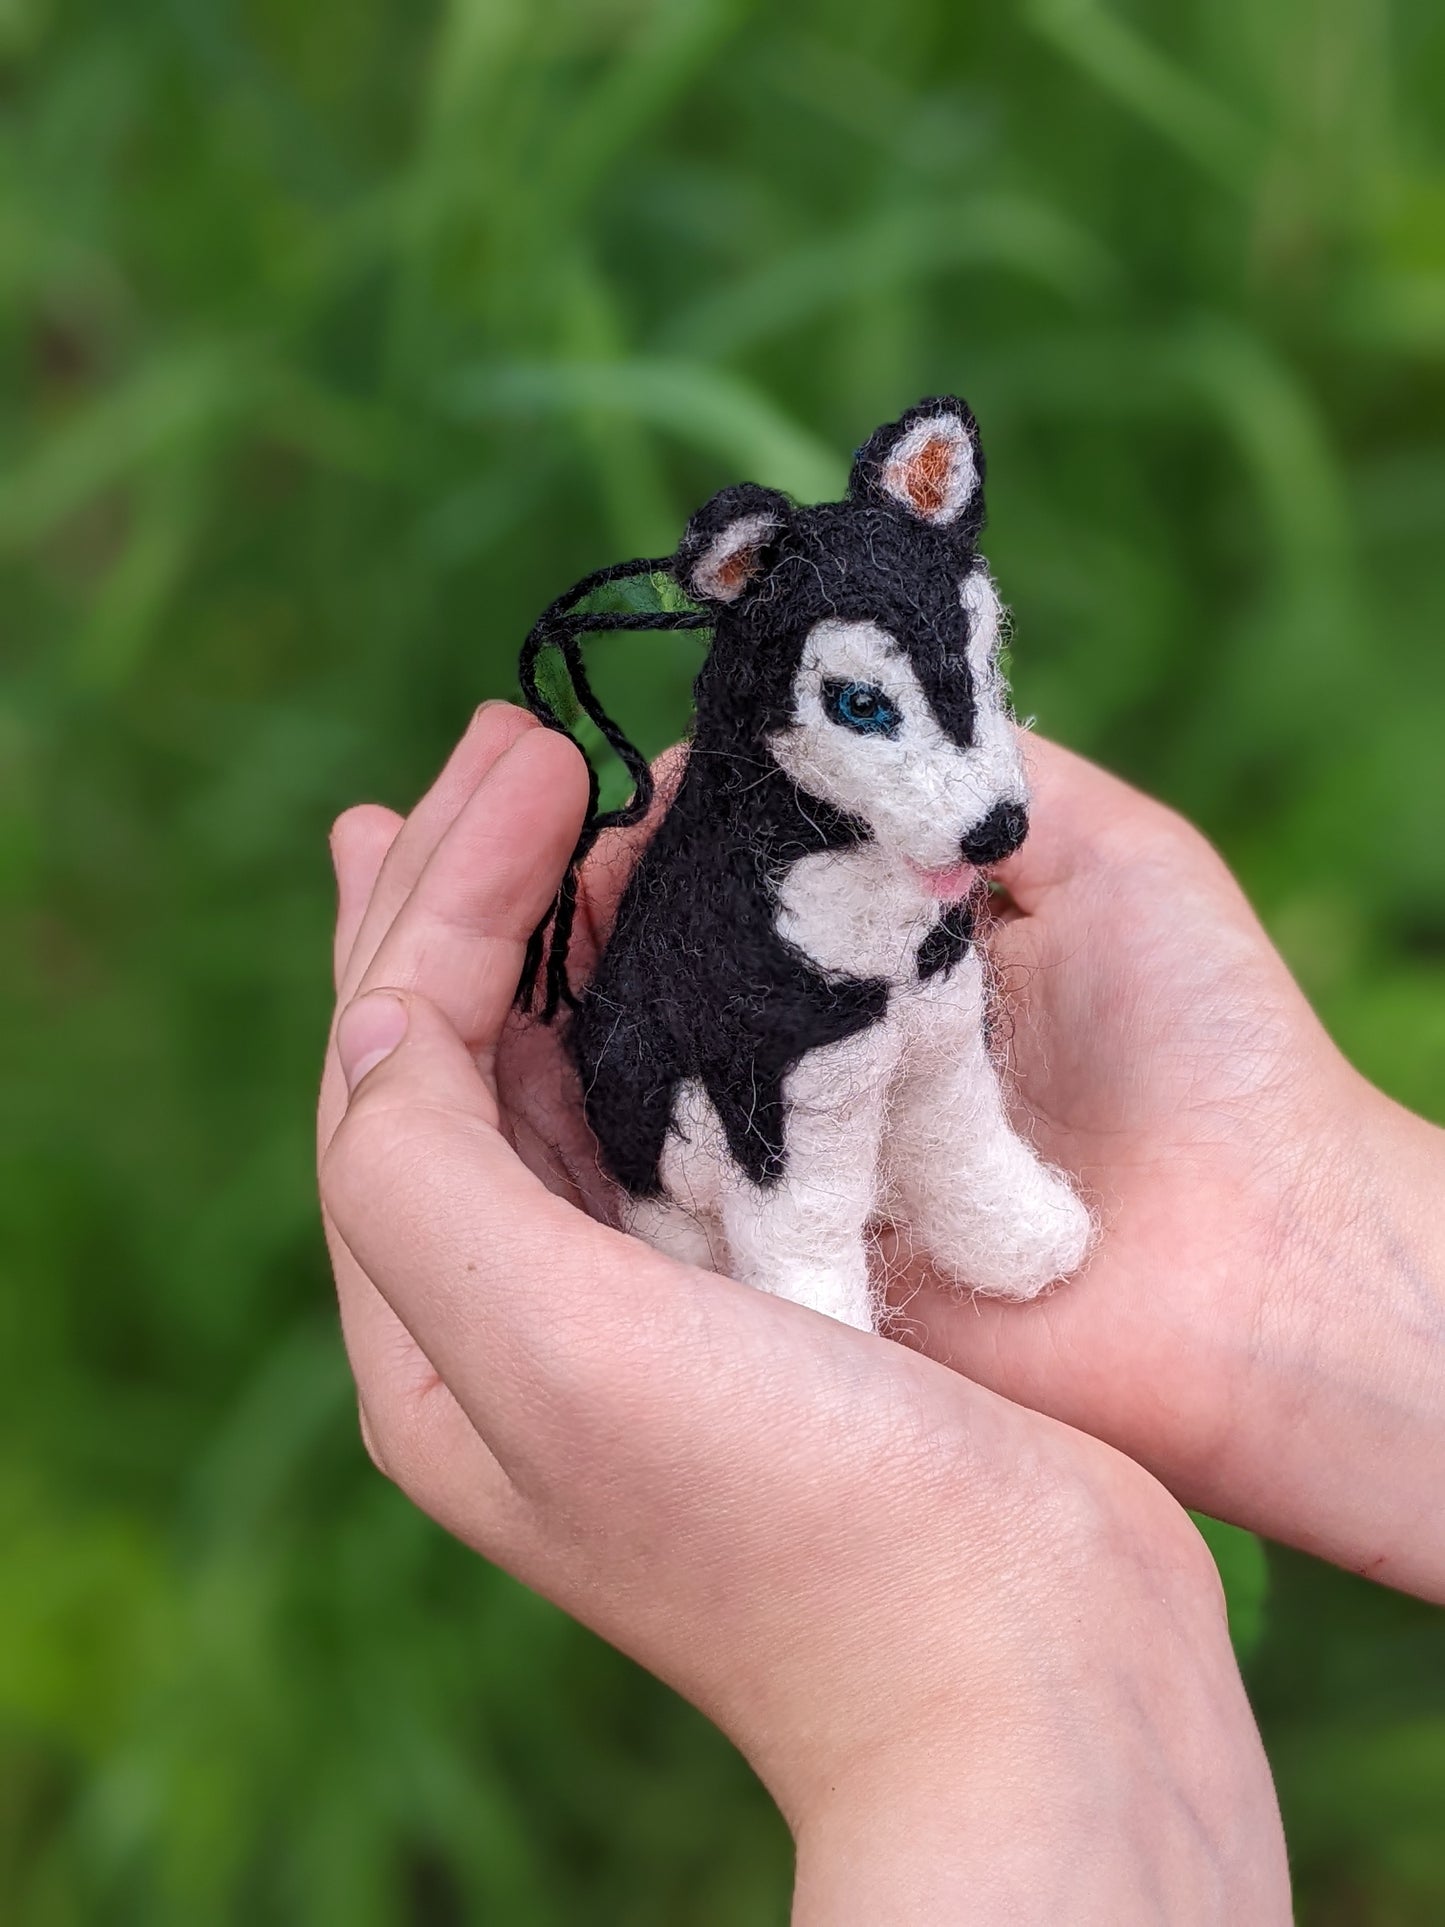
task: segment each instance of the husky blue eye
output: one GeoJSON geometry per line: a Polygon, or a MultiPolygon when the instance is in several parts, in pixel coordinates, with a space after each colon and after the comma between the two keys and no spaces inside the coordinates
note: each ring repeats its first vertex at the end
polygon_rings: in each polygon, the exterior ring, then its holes
{"type": "Polygon", "coordinates": [[[896,734],[902,722],[901,711],[879,686],[861,682],[828,681],[823,684],[822,693],[824,709],[831,721],[857,733],[891,736],[896,734]]]}

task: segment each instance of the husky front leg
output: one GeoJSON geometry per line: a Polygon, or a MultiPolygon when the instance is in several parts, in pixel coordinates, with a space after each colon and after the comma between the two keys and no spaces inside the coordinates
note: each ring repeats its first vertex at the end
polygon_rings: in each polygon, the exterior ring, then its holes
{"type": "Polygon", "coordinates": [[[885,1099],[902,1044],[895,1026],[887,1019],[855,1037],[811,1051],[785,1078],[782,1174],[758,1184],[730,1161],[720,1183],[720,1208],[732,1276],[867,1332],[875,1328],[874,1294],[870,1284],[865,1233],[877,1201],[885,1099]]]}
{"type": "Polygon", "coordinates": [[[884,1148],[892,1212],[948,1277],[964,1288],[1003,1298],[1028,1299],[1077,1270],[1087,1254],[1093,1229],[1089,1212],[1068,1181],[1017,1134],[1007,1116],[998,1073],[986,1047],[984,1021],[986,990],[981,956],[973,949],[948,974],[921,985],[912,1005],[911,1035],[884,1148]]]}
{"type": "Polygon", "coordinates": [[[654,1249],[682,1263],[704,1270],[718,1270],[718,1253],[714,1248],[714,1236],[706,1220],[666,1198],[629,1199],[622,1214],[623,1228],[631,1235],[639,1238],[654,1249]]]}

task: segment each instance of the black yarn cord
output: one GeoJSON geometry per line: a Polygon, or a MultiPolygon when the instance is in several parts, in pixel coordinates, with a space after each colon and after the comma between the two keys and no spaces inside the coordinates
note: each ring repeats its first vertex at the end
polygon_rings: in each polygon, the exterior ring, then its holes
{"type": "Polygon", "coordinates": [[[576,910],[580,869],[602,829],[631,825],[643,819],[651,805],[654,789],[649,762],[606,713],[591,686],[581,657],[581,640],[587,633],[629,631],[677,631],[711,627],[711,617],[688,612],[578,613],[576,605],[598,589],[618,580],[672,572],[671,557],[614,564],[590,573],[544,610],[527,636],[519,658],[519,680],[528,709],[548,728],[571,735],[539,686],[538,669],[543,651],[550,645],[561,653],[577,703],[624,765],[634,784],[632,796],[625,805],[607,812],[598,811],[598,778],[589,761],[589,797],[584,823],[557,894],[528,941],[516,1001],[521,1010],[531,1010],[540,976],[544,978],[542,1019],[551,1022],[563,1003],[575,1009],[577,1001],[568,980],[567,961],[576,910]]]}

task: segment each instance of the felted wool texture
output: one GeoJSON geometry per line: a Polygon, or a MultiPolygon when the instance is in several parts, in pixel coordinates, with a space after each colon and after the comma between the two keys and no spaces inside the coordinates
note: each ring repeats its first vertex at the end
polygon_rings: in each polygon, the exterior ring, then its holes
{"type": "Polygon", "coordinates": [[[961,1288],[1028,1298],[1079,1266],[1089,1245],[1090,1217],[1070,1186],[1012,1128],[985,1038],[986,974],[973,932],[980,869],[1012,853],[1027,831],[1027,788],[998,659],[1003,609],[975,542],[983,523],[983,458],[972,413],[954,397],[929,399],[871,437],[855,460],[846,501],[806,508],[752,484],[725,489],[692,518],[672,565],[678,583],[712,615],[713,642],[696,684],[696,729],[680,787],[628,885],[594,979],[578,999],[567,1032],[603,1163],[627,1194],[629,1227],[658,1246],[866,1329],[879,1320],[867,1269],[868,1222],[892,1214],[961,1288]]]}

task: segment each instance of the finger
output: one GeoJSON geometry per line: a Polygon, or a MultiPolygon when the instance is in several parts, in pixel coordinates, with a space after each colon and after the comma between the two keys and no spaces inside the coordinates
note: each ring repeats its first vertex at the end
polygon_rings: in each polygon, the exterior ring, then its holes
{"type": "Polygon", "coordinates": [[[344,1345],[356,1385],[363,1440],[376,1466],[442,1526],[491,1559],[508,1560],[518,1557],[525,1540],[525,1508],[509,1480],[422,1349],[352,1256],[328,1212],[322,1214],[336,1282],[344,1345]]]}
{"type": "MultiPolygon", "coordinates": [[[[585,767],[575,747],[553,732],[519,731],[440,840],[371,964],[370,983],[379,972],[404,985],[420,984],[444,1003],[475,1049],[490,1056],[512,1000],[527,939],[550,899],[573,846],[586,796],[585,767]]],[[[348,1348],[359,1383],[385,1384],[392,1409],[399,1410],[431,1376],[427,1358],[410,1341],[341,1238],[328,1223],[337,1291],[348,1348]]],[[[345,1108],[346,1094],[333,1031],[324,1072],[318,1118],[319,1152],[324,1155],[345,1108]]],[[[495,1122],[495,1101],[488,1090],[483,1094],[495,1122]]]]}
{"type": "Polygon", "coordinates": [[[376,1285],[388,1309],[439,1368],[488,1447],[527,1461],[526,1440],[537,1422],[528,1385],[538,1375],[538,1336],[551,1320],[535,1300],[538,1279],[557,1278],[564,1298],[568,1279],[595,1271],[590,1222],[552,1197],[522,1167],[497,1132],[494,1107],[467,1045],[440,1011],[423,997],[381,990],[363,994],[345,1010],[337,1029],[338,1060],[353,1096],[322,1162],[322,1196],[349,1257],[376,1285]],[[494,1316],[498,1285],[521,1315],[494,1316]]]}
{"type": "MultiPolygon", "coordinates": [[[[489,1557],[513,1556],[522,1527],[518,1496],[421,1349],[352,1257],[325,1211],[323,1223],[332,1262],[345,1347],[357,1389],[361,1429],[368,1452],[378,1467],[438,1522],[489,1557]]],[[[383,862],[403,820],[380,806],[359,806],[339,818],[331,838],[338,885],[337,971],[345,965],[383,862]]],[[[344,1084],[333,1060],[329,1082],[339,1096],[331,1101],[337,1117],[344,1102],[344,1084]]],[[[335,1119],[325,1126],[328,1141],[335,1119]]]]}
{"type": "Polygon", "coordinates": [[[361,980],[359,991],[384,986],[420,992],[441,1009],[475,1054],[491,1059],[514,998],[528,939],[553,899],[580,830],[587,800],[586,766],[574,743],[559,733],[538,728],[524,733],[501,755],[436,846],[361,980]]]}
{"type": "Polygon", "coordinates": [[[404,821],[394,812],[377,805],[359,805],[341,814],[332,828],[330,844],[338,895],[333,964],[335,985],[338,989],[383,863],[404,821]]]}
{"type": "MultiPolygon", "coordinates": [[[[442,1526],[491,1559],[514,1558],[523,1540],[522,1510],[514,1490],[427,1357],[356,1262],[323,1207],[323,1227],[331,1259],[344,1345],[357,1389],[362,1436],[375,1465],[442,1526]]],[[[359,918],[384,853],[379,824],[351,824],[335,839],[343,921],[359,918]]],[[[328,1063],[320,1125],[323,1144],[329,1140],[344,1103],[344,1084],[331,1041],[328,1045],[328,1063]]]]}
{"type": "Polygon", "coordinates": [[[686,768],[689,746],[680,743],[665,751],[653,764],[654,797],[645,818],[636,825],[603,833],[584,866],[581,881],[581,904],[587,932],[595,952],[601,948],[610,933],[620,897],[638,861],[672,803],[686,768]]]}
{"type": "Polygon", "coordinates": [[[1022,746],[1031,790],[1029,833],[1019,852],[998,866],[997,875],[1020,910],[1032,914],[1053,891],[1114,861],[1178,821],[1169,809],[1079,755],[1031,734],[1024,734],[1022,746]]]}
{"type": "MultiPolygon", "coordinates": [[[[528,714],[508,704],[482,704],[439,776],[394,837],[382,863],[339,977],[338,1010],[354,995],[377,950],[445,832],[509,748],[540,728],[528,714]]],[[[321,1085],[318,1125],[321,1148],[325,1147],[344,1107],[344,1089],[329,1047],[321,1085]]],[[[348,872],[348,910],[355,904],[348,872]]],[[[339,831],[352,813],[337,822],[339,831]]]]}
{"type": "Polygon", "coordinates": [[[491,702],[481,705],[434,783],[408,816],[389,851],[342,976],[342,997],[350,998],[441,837],[497,761],[521,737],[541,728],[527,712],[505,703],[491,702]]]}
{"type": "MultiPolygon", "coordinates": [[[[353,1258],[326,1211],[322,1218],[332,1260],[344,1341],[357,1387],[364,1438],[376,1464],[440,1523],[492,1557],[516,1537],[516,1494],[424,1354],[353,1258]]],[[[362,805],[339,818],[331,840],[339,890],[334,968],[339,988],[369,915],[368,956],[441,834],[498,756],[531,725],[522,713],[494,703],[479,710],[443,770],[406,825],[393,811],[362,805]],[[384,889],[377,888],[390,857],[384,889]]],[[[320,1144],[328,1143],[344,1105],[344,1088],[332,1042],[328,1046],[318,1122],[320,1144]]]]}

